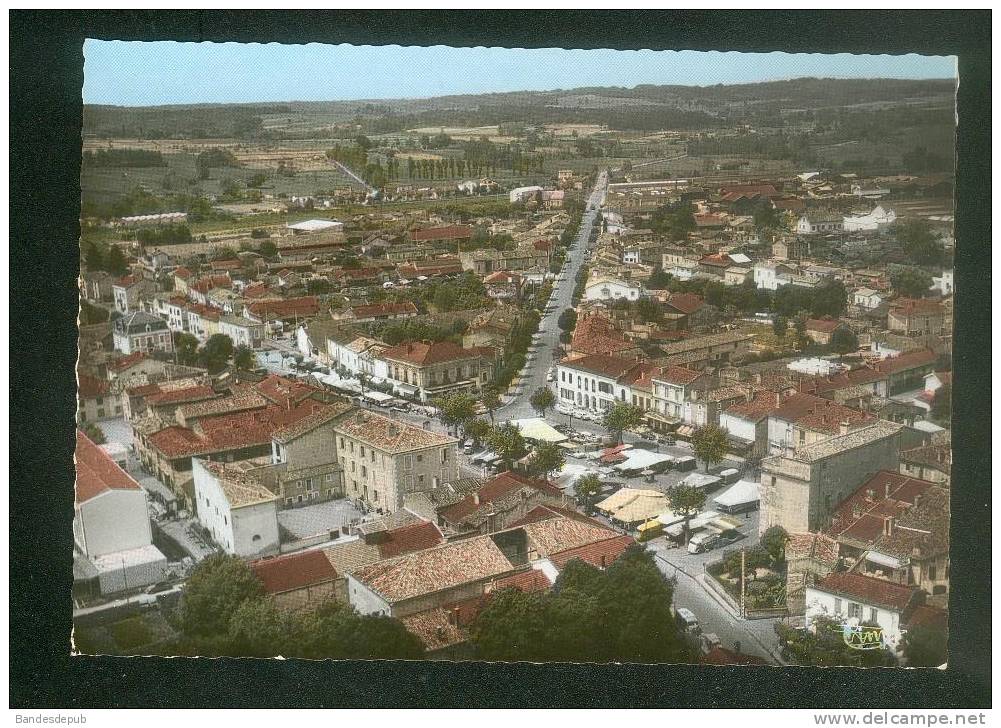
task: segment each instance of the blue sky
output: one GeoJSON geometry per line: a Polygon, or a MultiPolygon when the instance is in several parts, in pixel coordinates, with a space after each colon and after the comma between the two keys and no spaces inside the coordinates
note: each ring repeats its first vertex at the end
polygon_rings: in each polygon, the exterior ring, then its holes
{"type": "Polygon", "coordinates": [[[84,103],[138,106],[144,105],[270,101],[307,101],[425,97],[455,94],[570,88],[582,86],[634,86],[638,84],[710,85],[720,83],[740,83],[808,76],[828,77],[945,78],[957,75],[954,57],[833,55],[770,53],[748,54],[732,52],[582,50],[375,46],[97,41],[85,41],[84,103]]]}

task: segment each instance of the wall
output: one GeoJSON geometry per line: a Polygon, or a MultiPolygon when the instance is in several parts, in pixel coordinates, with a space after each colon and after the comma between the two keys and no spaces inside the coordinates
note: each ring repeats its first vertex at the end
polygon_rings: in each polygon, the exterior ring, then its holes
{"type": "Polygon", "coordinates": [[[233,539],[231,552],[244,558],[278,554],[280,540],[277,516],[276,500],[232,509],[232,529],[233,539]]]}
{"type": "Polygon", "coordinates": [[[95,497],[77,506],[76,517],[82,525],[85,552],[90,556],[94,556],[141,547],[153,543],[145,492],[141,490],[111,490],[95,497]]]}
{"type": "MultiPolygon", "coordinates": [[[[858,602],[845,597],[837,597],[809,586],[806,591],[805,606],[806,621],[808,628],[816,617],[821,615],[831,617],[843,622],[848,621],[848,604],[853,602],[862,606],[862,615],[861,622],[867,624],[874,623],[869,613],[873,606],[862,602],[858,602]],[[840,600],[840,612],[836,611],[836,600],[840,600]]],[[[899,643],[901,635],[899,614],[884,608],[876,608],[876,618],[875,623],[882,627],[885,641],[895,650],[899,643]]]]}
{"type": "Polygon", "coordinates": [[[349,603],[362,615],[390,615],[390,606],[384,599],[348,573],[347,578],[347,595],[349,603]]]}

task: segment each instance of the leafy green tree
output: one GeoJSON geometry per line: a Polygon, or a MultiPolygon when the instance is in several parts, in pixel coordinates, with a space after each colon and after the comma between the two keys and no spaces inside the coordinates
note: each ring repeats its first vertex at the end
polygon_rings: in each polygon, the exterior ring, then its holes
{"type": "Polygon", "coordinates": [[[127,261],[120,247],[115,245],[109,247],[104,259],[104,269],[113,275],[120,276],[125,275],[129,270],[127,261]]]}
{"type": "Polygon", "coordinates": [[[919,268],[911,266],[901,266],[894,269],[890,274],[890,282],[894,291],[903,296],[914,298],[920,298],[929,295],[933,280],[931,274],[919,268]]]}
{"type": "Polygon", "coordinates": [[[761,546],[766,550],[774,566],[784,561],[785,546],[789,538],[788,533],[780,526],[772,526],[765,531],[761,536],[760,541],[761,546]]]}
{"type": "Polygon", "coordinates": [[[657,302],[650,299],[644,298],[637,301],[635,305],[636,312],[641,321],[649,323],[661,321],[663,314],[663,310],[657,302]]]}
{"type": "Polygon", "coordinates": [[[813,299],[810,311],[814,317],[820,317],[829,316],[833,318],[839,318],[843,313],[847,303],[847,292],[842,282],[837,280],[827,280],[813,289],[813,299]]]}
{"type": "Polygon", "coordinates": [[[939,240],[932,230],[928,221],[922,218],[911,218],[897,225],[897,237],[905,253],[912,262],[918,265],[936,265],[940,263],[943,257],[943,248],[939,240]]]}
{"type": "Polygon", "coordinates": [[[546,661],[549,657],[549,646],[553,639],[553,626],[559,621],[551,608],[551,598],[547,593],[539,592],[526,593],[516,589],[504,589],[492,596],[487,607],[477,616],[470,629],[470,639],[480,657],[494,661],[546,661]]]}
{"type": "Polygon", "coordinates": [[[727,431],[715,425],[709,424],[698,429],[692,436],[692,449],[696,457],[704,463],[707,473],[710,466],[715,465],[722,461],[727,453],[728,443],[727,431]]]}
{"type": "Polygon", "coordinates": [[[98,445],[105,444],[106,438],[103,432],[97,424],[92,422],[84,424],[81,428],[84,433],[94,444],[98,445]]]}
{"type": "Polygon", "coordinates": [[[80,298],[80,320],[83,325],[87,325],[101,323],[108,320],[110,314],[108,310],[100,306],[95,306],[85,299],[80,298]]]}
{"type": "Polygon", "coordinates": [[[229,260],[237,258],[237,251],[230,246],[218,246],[213,250],[212,257],[212,261],[229,260]]]}
{"type": "Polygon", "coordinates": [[[541,476],[547,480],[551,477],[553,473],[561,470],[566,462],[564,451],[557,443],[544,442],[533,448],[530,468],[533,473],[541,476]]]}
{"type": "Polygon", "coordinates": [[[501,458],[505,469],[510,470],[514,462],[524,457],[528,452],[527,446],[518,426],[510,422],[506,422],[496,427],[491,428],[486,438],[488,444],[491,450],[501,458]]]}
{"type": "Polygon", "coordinates": [[[588,510],[593,506],[602,489],[602,483],[599,476],[593,473],[589,473],[578,478],[574,484],[574,491],[577,502],[588,510]]]}
{"type": "Polygon", "coordinates": [[[262,593],[262,584],[243,560],[238,557],[224,554],[213,554],[198,564],[186,582],[180,606],[180,624],[183,634],[190,636],[222,635],[228,632],[230,618],[244,602],[257,599],[262,593]]]}
{"type": "Polygon", "coordinates": [[[85,266],[91,271],[105,270],[104,260],[106,252],[104,246],[92,240],[87,240],[82,243],[82,253],[85,266]]]}
{"type": "Polygon", "coordinates": [[[807,316],[803,313],[799,313],[793,320],[793,325],[796,336],[796,346],[801,349],[805,348],[811,342],[807,335],[807,316]]]}
{"type": "Polygon", "coordinates": [[[931,414],[933,418],[941,422],[949,422],[951,419],[951,405],[952,401],[951,388],[951,384],[947,383],[939,388],[935,393],[934,398],[932,403],[931,414]]]}
{"type": "Polygon", "coordinates": [[[543,418],[547,410],[554,406],[556,402],[556,397],[552,390],[547,386],[541,386],[530,396],[530,404],[543,418]]]}
{"type": "Polygon", "coordinates": [[[313,659],[418,659],[423,652],[423,645],[418,638],[406,630],[399,621],[388,617],[366,616],[358,615],[348,604],[329,600],[313,612],[303,616],[301,657],[313,659]]]}
{"type": "Polygon", "coordinates": [[[830,344],[833,351],[840,354],[847,354],[858,350],[858,339],[854,332],[845,325],[836,329],[831,336],[830,344]]]}
{"type": "Polygon", "coordinates": [[[578,316],[576,310],[567,307],[560,315],[557,322],[558,326],[562,331],[569,332],[573,331],[576,325],[578,316]]]}
{"type": "Polygon", "coordinates": [[[172,333],[174,348],[177,354],[178,362],[183,365],[190,366],[196,365],[199,361],[198,352],[199,343],[197,338],[191,334],[179,332],[172,333]]]}
{"type": "Polygon", "coordinates": [[[213,334],[205,343],[198,352],[198,358],[202,365],[211,373],[215,373],[225,368],[227,362],[233,354],[234,349],[232,339],[226,334],[213,334]]]}
{"type": "Polygon", "coordinates": [[[233,357],[234,364],[239,368],[247,370],[252,369],[255,365],[256,361],[254,353],[252,349],[244,345],[240,345],[234,350],[233,357]]]}
{"type": "Polygon", "coordinates": [[[647,284],[647,288],[653,290],[664,290],[669,288],[674,280],[673,276],[663,270],[660,264],[656,264],[647,284]]]}
{"type": "Polygon", "coordinates": [[[680,483],[667,489],[666,494],[671,506],[671,511],[684,518],[684,540],[687,545],[689,538],[689,526],[691,518],[700,512],[705,505],[706,495],[705,490],[689,485],[680,483]]]}
{"type": "Polygon", "coordinates": [[[891,667],[897,664],[895,659],[887,649],[858,650],[848,646],[844,639],[844,629],[840,623],[828,617],[819,616],[813,619],[810,630],[798,630],[780,622],[775,627],[783,654],[796,664],[823,667],[845,666],[856,667],[891,667]]]}
{"type": "Polygon", "coordinates": [[[463,430],[466,436],[478,445],[482,444],[490,430],[490,424],[486,421],[480,418],[474,418],[463,424],[463,430]]]}
{"type": "Polygon", "coordinates": [[[614,435],[616,443],[621,443],[623,431],[639,424],[643,417],[643,410],[637,406],[623,402],[617,402],[605,412],[602,425],[608,430],[609,434],[614,435]]]}
{"type": "Polygon", "coordinates": [[[781,315],[775,315],[772,322],[773,330],[776,337],[781,340],[785,337],[788,327],[788,318],[781,315]]]}
{"type": "Polygon", "coordinates": [[[496,388],[492,386],[488,386],[483,389],[481,393],[480,403],[484,408],[489,416],[491,425],[494,423],[494,411],[499,408],[501,404],[500,398],[496,388]]]}
{"type": "Polygon", "coordinates": [[[903,634],[903,653],[909,667],[939,667],[948,660],[948,627],[947,622],[941,625],[925,624],[911,627],[903,634]]]}
{"type": "Polygon", "coordinates": [[[270,599],[258,598],[244,600],[229,617],[228,630],[228,652],[233,655],[262,658],[280,656],[293,656],[299,649],[298,625],[292,614],[278,606],[270,599]]]}
{"type": "Polygon", "coordinates": [[[259,244],[257,251],[260,255],[266,258],[274,258],[277,254],[277,245],[270,240],[264,240],[259,244]]]}
{"type": "Polygon", "coordinates": [[[465,392],[453,392],[434,399],[432,403],[438,410],[438,416],[441,422],[451,431],[469,421],[475,417],[476,401],[473,396],[465,392]]]}

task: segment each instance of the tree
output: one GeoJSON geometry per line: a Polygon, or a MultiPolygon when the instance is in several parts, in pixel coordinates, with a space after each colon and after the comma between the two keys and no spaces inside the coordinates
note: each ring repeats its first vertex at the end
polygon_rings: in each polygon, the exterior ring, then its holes
{"type": "Polygon", "coordinates": [[[501,458],[504,468],[510,470],[514,462],[519,460],[527,454],[528,448],[518,426],[509,421],[499,426],[491,428],[486,438],[488,444],[491,450],[501,458]]]}
{"type": "Polygon", "coordinates": [[[781,315],[775,315],[772,322],[773,330],[776,337],[780,340],[784,338],[788,328],[788,318],[781,315]]]}
{"type": "Polygon", "coordinates": [[[611,408],[606,411],[603,420],[603,425],[615,439],[615,443],[621,443],[623,431],[639,424],[643,417],[643,410],[637,406],[622,402],[616,402],[611,408]]]}
{"type": "Polygon", "coordinates": [[[81,428],[84,433],[94,444],[99,445],[106,443],[106,438],[99,426],[92,422],[83,424],[81,428]]]}
{"type": "Polygon", "coordinates": [[[258,598],[262,593],[262,584],[243,560],[238,557],[224,554],[215,554],[205,559],[196,567],[186,583],[180,607],[180,624],[182,632],[189,636],[205,636],[228,633],[230,616],[245,602],[258,598]]]}
{"type": "Polygon", "coordinates": [[[811,629],[795,629],[781,622],[776,623],[775,627],[784,656],[798,664],[822,667],[842,666],[861,667],[896,666],[896,660],[887,649],[873,649],[861,650],[848,646],[844,638],[844,625],[829,617],[817,616],[812,620],[811,629]]]}
{"type": "Polygon", "coordinates": [[[451,432],[453,428],[458,427],[471,420],[475,417],[476,401],[473,396],[465,392],[453,392],[434,399],[432,403],[438,410],[438,416],[443,425],[451,432]]]}
{"type": "Polygon", "coordinates": [[[932,403],[931,414],[934,419],[943,422],[947,422],[951,420],[951,402],[952,398],[951,391],[951,383],[944,383],[935,393],[934,398],[932,403]]]}
{"type": "Polygon", "coordinates": [[[270,240],[265,240],[260,243],[257,251],[260,255],[266,258],[274,258],[277,254],[277,245],[270,240]]]}
{"type": "Polygon", "coordinates": [[[129,271],[127,260],[119,246],[111,245],[104,259],[104,269],[113,275],[120,276],[124,275],[129,271]]]}
{"type": "Polygon", "coordinates": [[[191,334],[179,332],[174,332],[172,336],[174,348],[177,355],[178,362],[183,365],[192,366],[198,364],[198,349],[199,343],[197,338],[191,334]]]}
{"type": "Polygon", "coordinates": [[[497,391],[494,387],[490,386],[484,388],[481,393],[481,397],[480,402],[489,416],[491,425],[494,423],[494,411],[500,407],[501,403],[499,395],[497,391]]]}
{"type": "Polygon", "coordinates": [[[765,531],[761,536],[760,541],[761,546],[766,550],[774,566],[784,560],[785,546],[789,538],[788,533],[780,526],[772,526],[765,531]]]}
{"type": "Polygon", "coordinates": [[[666,490],[666,495],[670,503],[671,509],[674,513],[684,518],[684,542],[688,544],[689,534],[689,524],[692,517],[700,512],[705,504],[706,494],[704,490],[690,485],[680,483],[666,490]]]}
{"type": "Polygon", "coordinates": [[[929,294],[933,281],[931,274],[919,268],[911,266],[899,266],[890,272],[890,282],[893,290],[902,296],[914,298],[920,298],[929,294]]]}
{"type": "Polygon", "coordinates": [[[101,323],[109,319],[109,311],[101,306],[95,306],[85,299],[81,298],[80,303],[80,318],[81,324],[86,325],[101,323]]]}
{"type": "Polygon", "coordinates": [[[674,280],[673,276],[663,270],[660,264],[656,264],[647,284],[647,288],[653,290],[661,290],[668,289],[674,280]]]}
{"type": "Polygon", "coordinates": [[[234,364],[239,368],[247,370],[252,369],[256,362],[255,356],[252,349],[244,345],[240,345],[234,350],[233,357],[234,364]]]}
{"type": "Polygon", "coordinates": [[[842,282],[837,280],[827,280],[813,289],[813,299],[810,311],[815,318],[827,316],[838,319],[843,313],[847,303],[847,292],[842,282]]]}
{"type": "Polygon", "coordinates": [[[597,497],[601,493],[602,487],[602,483],[598,475],[593,473],[589,473],[578,478],[574,484],[574,491],[577,502],[589,511],[593,506],[597,497]]]}
{"type": "Polygon", "coordinates": [[[796,346],[801,349],[805,348],[809,343],[809,339],[806,332],[807,330],[807,316],[803,313],[799,313],[793,320],[793,324],[796,335],[796,346]]]}
{"type": "Polygon", "coordinates": [[[569,332],[573,331],[575,328],[578,316],[576,310],[567,307],[560,315],[557,322],[558,326],[562,331],[569,332]]]}
{"type": "Polygon", "coordinates": [[[477,445],[481,445],[486,437],[490,430],[490,424],[481,418],[475,418],[467,422],[463,425],[463,429],[466,436],[472,440],[477,445]]]}
{"type": "Polygon", "coordinates": [[[211,373],[215,373],[225,368],[227,362],[233,354],[233,343],[231,338],[224,334],[213,334],[206,342],[198,352],[198,358],[202,365],[211,373]]]}
{"type": "Polygon", "coordinates": [[[233,655],[264,658],[279,656],[292,656],[299,652],[301,639],[297,633],[298,624],[289,612],[276,605],[273,600],[261,598],[251,598],[242,602],[229,617],[227,652],[233,655]]]}
{"type": "Polygon", "coordinates": [[[709,424],[698,429],[692,436],[692,449],[696,457],[704,463],[707,473],[710,466],[717,464],[722,461],[726,454],[728,447],[727,431],[715,425],[709,424]]]}
{"type": "Polygon", "coordinates": [[[567,462],[563,450],[557,443],[549,442],[544,442],[534,448],[530,468],[533,473],[543,476],[547,481],[553,473],[561,470],[567,462]]]}
{"type": "Polygon", "coordinates": [[[948,625],[946,619],[941,625],[933,624],[922,624],[910,627],[903,635],[903,651],[908,667],[939,667],[948,660],[948,625]]]}
{"type": "Polygon", "coordinates": [[[932,230],[928,221],[922,218],[912,218],[902,223],[897,226],[897,237],[905,253],[914,264],[921,265],[936,265],[940,263],[943,256],[943,249],[939,240],[932,230]]]}
{"type": "Polygon", "coordinates": [[[544,417],[547,410],[555,405],[556,401],[556,397],[552,390],[547,386],[541,386],[530,397],[530,405],[539,413],[541,417],[544,417]]]}
{"type": "Polygon", "coordinates": [[[858,347],[858,339],[854,332],[846,326],[840,326],[835,330],[831,336],[830,343],[831,349],[835,352],[842,355],[857,351],[858,347]]]}
{"type": "Polygon", "coordinates": [[[658,322],[662,319],[663,311],[656,301],[644,298],[637,301],[635,305],[636,312],[641,321],[646,322],[658,322]]]}

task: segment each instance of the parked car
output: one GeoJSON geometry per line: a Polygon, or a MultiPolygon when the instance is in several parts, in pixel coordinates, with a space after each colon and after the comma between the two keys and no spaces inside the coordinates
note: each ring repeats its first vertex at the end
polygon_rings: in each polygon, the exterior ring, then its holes
{"type": "Polygon", "coordinates": [[[711,531],[704,531],[691,537],[688,544],[688,553],[693,554],[697,554],[706,552],[716,548],[719,544],[719,534],[711,531]]]}
{"type": "Polygon", "coordinates": [[[705,633],[700,636],[700,649],[703,654],[708,654],[713,649],[721,646],[721,641],[717,634],[713,633],[705,633]]]}
{"type": "Polygon", "coordinates": [[[686,608],[682,607],[676,609],[675,617],[678,624],[685,632],[696,635],[701,634],[701,628],[698,621],[693,612],[686,608]]]}

